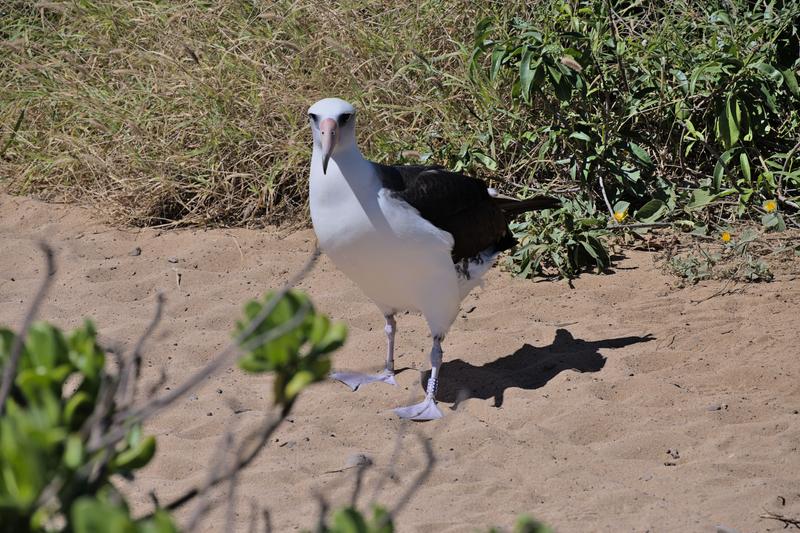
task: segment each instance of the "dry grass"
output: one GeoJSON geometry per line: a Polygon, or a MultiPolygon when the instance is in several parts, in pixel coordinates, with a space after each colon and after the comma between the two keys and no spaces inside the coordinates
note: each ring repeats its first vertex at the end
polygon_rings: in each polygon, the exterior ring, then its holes
{"type": "Polygon", "coordinates": [[[361,110],[361,145],[371,158],[399,160],[405,150],[435,153],[441,146],[456,146],[480,130],[466,83],[465,60],[474,23],[481,17],[478,6],[453,0],[429,0],[419,4],[389,0],[325,4],[306,0],[197,2],[111,1],[28,2],[11,0],[0,9],[0,174],[11,192],[89,203],[118,224],[154,225],[169,224],[255,225],[305,221],[307,164],[311,149],[304,110],[318,98],[335,94],[354,102],[361,110]]]}

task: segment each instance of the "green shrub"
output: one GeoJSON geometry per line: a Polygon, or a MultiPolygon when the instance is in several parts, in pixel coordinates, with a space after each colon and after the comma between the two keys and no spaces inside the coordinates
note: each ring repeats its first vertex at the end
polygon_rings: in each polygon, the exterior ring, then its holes
{"type": "MultiPolygon", "coordinates": [[[[105,373],[105,354],[96,341],[96,333],[91,321],[86,321],[83,326],[66,335],[51,325],[41,322],[32,325],[25,339],[12,389],[2,405],[0,421],[0,526],[3,531],[56,531],[97,532],[104,531],[167,532],[176,530],[165,513],[157,513],[151,518],[135,521],[130,518],[125,500],[110,481],[113,475],[128,476],[148,463],[156,451],[155,438],[143,435],[141,423],[131,424],[126,437],[112,446],[98,446],[99,431],[116,413],[109,397],[109,378],[105,373]]],[[[0,329],[0,361],[6,369],[16,338],[9,329],[0,329]]]]}
{"type": "MultiPolygon", "coordinates": [[[[510,154],[528,153],[525,183],[562,183],[567,176],[586,193],[586,202],[573,204],[572,220],[595,216],[595,204],[607,212],[606,220],[631,218],[637,221],[732,219],[763,214],[762,205],[770,206],[762,222],[768,228],[781,229],[785,225],[774,198],[796,212],[800,185],[800,169],[796,155],[800,133],[800,92],[798,88],[800,2],[698,2],[680,1],[642,4],[619,1],[545,2],[523,16],[485,18],[477,24],[469,68],[473,82],[484,96],[484,107],[491,116],[513,117],[504,124],[502,151],[510,154]]],[[[541,236],[541,223],[529,222],[530,240],[548,242],[535,257],[555,261],[551,247],[565,243],[564,235],[541,236]]],[[[563,275],[574,273],[576,246],[564,248],[556,265],[563,275]]],[[[563,229],[577,242],[590,240],[585,227],[564,221],[563,229]]],[[[528,274],[529,253],[515,254],[516,269],[528,274]]],[[[600,268],[605,258],[598,252],[591,257],[600,268]]]]}
{"type": "MultiPolygon", "coordinates": [[[[67,334],[44,322],[33,323],[26,334],[8,396],[3,399],[0,420],[0,531],[43,531],[168,533],[177,530],[169,515],[161,509],[142,519],[132,519],[125,497],[114,487],[113,476],[129,476],[149,463],[156,452],[156,439],[143,433],[141,415],[148,408],[131,409],[129,389],[135,370],[125,363],[118,374],[107,373],[105,351],[98,345],[94,326],[87,320],[83,326],[67,334]]],[[[245,319],[238,324],[237,337],[245,352],[239,362],[247,371],[274,374],[276,404],[285,418],[300,391],[309,384],[326,378],[330,367],[330,354],[344,343],[347,328],[314,311],[309,298],[299,291],[269,294],[263,302],[251,301],[245,307],[245,319]]],[[[7,329],[0,329],[0,368],[7,374],[17,335],[7,329]]]]}

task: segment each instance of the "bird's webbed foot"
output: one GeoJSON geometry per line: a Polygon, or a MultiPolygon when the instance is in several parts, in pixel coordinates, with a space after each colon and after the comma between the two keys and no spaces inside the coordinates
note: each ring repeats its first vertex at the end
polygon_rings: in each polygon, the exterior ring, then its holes
{"type": "Polygon", "coordinates": [[[438,407],[434,398],[432,395],[427,395],[425,399],[420,403],[405,407],[395,408],[394,411],[400,418],[420,421],[435,420],[443,417],[442,413],[438,407]]]}
{"type": "Polygon", "coordinates": [[[369,374],[353,372],[335,372],[330,375],[332,379],[342,382],[354,391],[358,390],[360,386],[371,383],[380,382],[387,383],[391,385],[397,385],[394,372],[390,370],[385,370],[376,374],[369,374]]]}

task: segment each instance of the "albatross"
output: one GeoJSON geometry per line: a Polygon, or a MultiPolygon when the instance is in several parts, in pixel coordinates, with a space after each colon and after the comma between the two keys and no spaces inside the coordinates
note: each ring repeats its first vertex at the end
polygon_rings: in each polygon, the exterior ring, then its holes
{"type": "Polygon", "coordinates": [[[432,338],[430,375],[423,402],[393,410],[403,419],[430,420],[443,417],[435,400],[443,356],[442,341],[456,318],[461,301],[477,285],[500,253],[517,244],[507,224],[511,217],[528,211],[558,207],[559,201],[550,197],[539,197],[523,200],[502,196],[479,179],[435,166],[403,165],[385,165],[365,160],[356,144],[355,107],[340,98],[327,98],[314,103],[307,112],[314,139],[310,175],[310,209],[313,226],[321,251],[377,305],[384,316],[387,350],[384,370],[376,375],[337,371],[330,376],[355,390],[368,383],[381,382],[395,385],[394,360],[396,325],[395,315],[405,310],[423,314],[432,338]]]}

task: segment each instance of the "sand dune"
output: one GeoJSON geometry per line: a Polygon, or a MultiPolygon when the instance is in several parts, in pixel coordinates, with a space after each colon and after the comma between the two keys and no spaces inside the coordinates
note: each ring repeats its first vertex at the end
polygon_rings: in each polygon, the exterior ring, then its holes
{"type": "MultiPolygon", "coordinates": [[[[654,266],[651,254],[630,251],[609,276],[585,275],[572,283],[517,280],[495,267],[483,287],[469,296],[446,342],[440,399],[448,408],[463,388],[472,392],[441,421],[411,425],[400,440],[402,448],[390,465],[401,422],[388,410],[421,395],[420,372],[427,370],[428,330],[418,315],[398,317],[399,388],[378,384],[351,394],[343,385],[327,381],[309,389],[273,443],[243,476],[239,487],[237,529],[247,531],[251,502],[270,509],[276,532],[312,527],[317,505],[312,495],[320,492],[335,506],[349,501],[355,469],[342,469],[357,452],[373,458],[360,503],[369,502],[381,477],[386,480],[378,499],[391,507],[425,462],[415,433],[430,438],[438,460],[432,475],[398,517],[398,531],[470,531],[490,525],[510,526],[518,513],[529,513],[563,531],[712,531],[719,524],[744,532],[782,530],[782,523],[759,518],[765,509],[800,518],[800,351],[797,340],[800,295],[797,268],[789,268],[772,283],[746,286],[742,293],[712,297],[722,285],[713,281],[680,290],[654,266]]],[[[105,343],[130,347],[151,318],[156,291],[163,290],[168,298],[162,328],[146,350],[145,382],[155,383],[164,368],[169,388],[202,365],[227,342],[244,301],[282,284],[304,261],[315,244],[312,231],[301,231],[282,237],[268,230],[121,230],[99,223],[83,208],[45,204],[29,199],[0,196],[0,323],[17,326],[42,273],[35,240],[45,238],[58,250],[58,277],[41,317],[68,329],[93,316],[105,343]]],[[[200,388],[147,425],[159,440],[158,456],[128,491],[139,509],[149,509],[148,491],[155,490],[163,502],[202,481],[221,435],[230,427],[239,437],[258,424],[269,405],[270,379],[247,375],[233,366],[208,379],[200,388]]],[[[379,369],[385,344],[380,312],[324,258],[302,284],[322,310],[350,325],[349,342],[334,358],[338,369],[379,369]]],[[[203,530],[220,531],[225,511],[216,508],[203,530]]]]}

